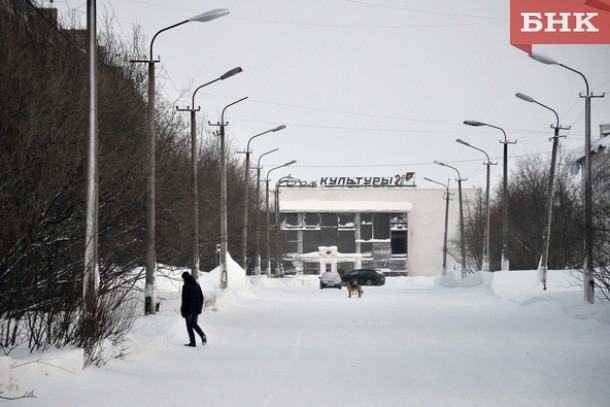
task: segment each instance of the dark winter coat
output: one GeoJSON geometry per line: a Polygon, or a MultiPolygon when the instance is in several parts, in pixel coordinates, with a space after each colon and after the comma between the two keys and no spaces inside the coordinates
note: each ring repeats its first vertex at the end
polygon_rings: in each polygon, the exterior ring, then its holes
{"type": "Polygon", "coordinates": [[[191,314],[201,314],[204,301],[204,297],[200,286],[190,274],[187,274],[184,278],[184,283],[182,291],[181,315],[184,317],[191,314]]]}

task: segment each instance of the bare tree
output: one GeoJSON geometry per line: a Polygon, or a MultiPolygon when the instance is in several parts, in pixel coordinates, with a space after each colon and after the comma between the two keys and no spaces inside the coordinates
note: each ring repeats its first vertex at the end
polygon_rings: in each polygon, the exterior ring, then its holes
{"type": "MultiPolygon", "coordinates": [[[[542,248],[542,238],[548,174],[548,165],[538,155],[519,159],[509,178],[508,189],[509,229],[509,248],[512,269],[531,269],[536,268],[542,248]]],[[[582,263],[584,234],[582,222],[582,204],[577,179],[567,171],[566,166],[559,166],[553,200],[553,216],[550,240],[549,267],[559,269],[580,267],[582,263]]],[[[482,253],[484,223],[481,197],[476,197],[465,204],[466,242],[468,257],[480,268],[482,253]]],[[[503,200],[501,191],[497,190],[491,204],[491,221],[490,262],[492,270],[500,270],[502,215],[503,200]]],[[[452,250],[456,250],[457,241],[452,241],[452,250]]]]}

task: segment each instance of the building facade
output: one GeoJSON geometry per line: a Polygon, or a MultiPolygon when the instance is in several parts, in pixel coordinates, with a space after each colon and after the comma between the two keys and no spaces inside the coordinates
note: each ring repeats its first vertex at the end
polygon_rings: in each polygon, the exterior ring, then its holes
{"type": "MultiPolygon", "coordinates": [[[[330,270],[345,273],[356,268],[378,268],[391,275],[432,276],[440,274],[442,267],[445,218],[445,191],[438,189],[423,189],[386,179],[378,178],[379,182],[363,182],[364,177],[335,183],[321,182],[316,184],[295,182],[279,185],[276,192],[279,216],[280,247],[283,269],[302,271],[306,273],[319,273],[330,270]]],[[[457,190],[451,190],[448,221],[448,235],[450,240],[456,237],[459,230],[459,210],[457,190]]],[[[447,269],[460,266],[460,259],[447,255],[447,269]]],[[[464,198],[480,193],[479,189],[463,189],[464,198]]]]}

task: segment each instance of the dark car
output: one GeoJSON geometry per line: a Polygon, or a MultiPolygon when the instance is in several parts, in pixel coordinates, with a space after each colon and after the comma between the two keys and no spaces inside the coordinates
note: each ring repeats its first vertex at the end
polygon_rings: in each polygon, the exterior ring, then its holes
{"type": "Polygon", "coordinates": [[[369,285],[367,286],[376,285],[381,286],[385,284],[385,275],[381,271],[373,269],[355,269],[342,277],[342,280],[346,283],[356,278],[360,285],[369,285]]]}

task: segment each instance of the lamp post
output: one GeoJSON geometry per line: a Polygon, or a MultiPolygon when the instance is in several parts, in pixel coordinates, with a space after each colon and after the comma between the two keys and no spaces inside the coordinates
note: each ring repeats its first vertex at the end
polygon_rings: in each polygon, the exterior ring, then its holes
{"type": "Polygon", "coordinates": [[[591,158],[591,97],[604,97],[604,93],[597,95],[590,93],[588,81],[584,74],[553,59],[539,54],[532,53],[528,55],[533,59],[539,62],[550,65],[558,65],[579,75],[583,78],[586,88],[586,95],[580,94],[580,98],[585,98],[585,161],[584,170],[585,174],[584,178],[585,224],[585,262],[584,267],[585,271],[584,276],[584,300],[590,303],[594,302],[593,256],[594,236],[592,214],[592,181],[591,158]]]}
{"type": "Polygon", "coordinates": [[[144,289],[145,301],[145,314],[154,314],[156,311],[156,306],[157,298],[155,278],[156,268],[156,246],[155,201],[155,170],[156,162],[155,158],[156,140],[155,115],[155,63],[160,61],[154,60],[153,53],[153,48],[154,42],[157,37],[161,33],[189,22],[205,22],[210,21],[228,14],[230,12],[225,9],[214,9],[165,28],[157,32],[153,37],[150,44],[150,58],[147,60],[134,60],[131,62],[142,62],[148,64],[148,128],[147,157],[148,167],[147,171],[146,202],[147,233],[146,272],[145,291],[144,289]]]}
{"type": "Polygon", "coordinates": [[[446,201],[445,208],[444,234],[443,247],[443,254],[442,275],[445,276],[446,274],[446,269],[447,247],[447,241],[448,219],[448,213],[450,197],[449,188],[449,178],[446,185],[440,182],[424,177],[425,180],[443,186],[446,190],[444,200],[446,201]]]}
{"type": "MultiPolygon", "coordinates": [[[[269,209],[269,176],[272,171],[291,165],[296,163],[296,159],[286,163],[282,165],[275,167],[271,169],[267,172],[266,183],[266,209],[267,227],[266,231],[267,243],[267,276],[271,278],[271,272],[270,249],[270,231],[269,233],[270,228],[269,209]]],[[[276,271],[276,277],[277,275],[277,269],[276,271]]]]}
{"type": "MultiPolygon", "coordinates": [[[[97,55],[96,0],[87,0],[88,69],[88,108],[87,168],[86,207],[86,219],[85,242],[83,288],[83,296],[84,314],[83,323],[86,337],[94,332],[96,320],[95,315],[99,285],[98,242],[99,200],[98,189],[98,147],[97,90],[97,55]]],[[[86,341],[85,351],[87,356],[91,356],[93,350],[91,341],[86,341]]]]}
{"type": "Polygon", "coordinates": [[[282,268],[281,254],[280,245],[280,240],[279,236],[281,235],[280,231],[279,212],[279,186],[284,182],[290,181],[294,182],[299,180],[290,175],[282,177],[276,182],[275,187],[274,196],[275,202],[274,207],[275,211],[275,235],[276,257],[276,276],[279,276],[282,268]]]}
{"type": "Polygon", "coordinates": [[[221,240],[220,247],[220,288],[225,290],[228,286],[227,262],[228,242],[228,232],[227,207],[226,158],[225,135],[225,128],[226,124],[224,120],[224,115],[227,108],[247,99],[247,96],[225,106],[222,111],[221,115],[220,130],[221,169],[220,174],[220,206],[221,210],[220,215],[220,236],[221,240]]]}
{"type": "Polygon", "coordinates": [[[261,268],[260,238],[260,207],[259,203],[260,197],[260,181],[261,159],[266,155],[270,154],[279,150],[280,149],[276,148],[263,153],[259,158],[257,164],[257,189],[256,193],[257,201],[256,221],[255,236],[256,255],[255,264],[255,274],[260,276],[261,268]]]}
{"type": "Polygon", "coordinates": [[[248,224],[248,214],[249,182],[250,178],[249,174],[250,166],[250,143],[253,139],[268,133],[272,132],[276,132],[286,128],[286,125],[281,125],[274,128],[261,133],[255,135],[250,138],[247,143],[246,154],[245,176],[244,195],[244,215],[242,235],[242,245],[243,256],[242,267],[247,271],[247,246],[248,224]]]}
{"type": "Polygon", "coordinates": [[[463,279],[466,275],[466,255],[465,250],[464,227],[463,205],[462,190],[462,181],[466,181],[466,178],[462,178],[458,169],[442,162],[434,161],[434,163],[438,165],[447,167],[452,169],[456,171],[458,176],[457,180],[458,184],[459,207],[460,217],[460,230],[461,252],[461,275],[463,279]]]}
{"type": "Polygon", "coordinates": [[[508,244],[508,187],[508,144],[514,144],[517,142],[507,140],[506,132],[501,128],[493,125],[481,122],[469,120],[465,120],[464,124],[477,127],[485,126],[501,130],[504,136],[504,141],[500,140],[499,142],[503,144],[503,213],[502,218],[503,218],[502,241],[501,266],[502,271],[509,271],[508,244]]]}
{"type": "Polygon", "coordinates": [[[485,241],[482,265],[482,271],[490,271],[489,255],[490,257],[490,207],[489,203],[490,199],[490,166],[498,163],[491,163],[489,156],[485,151],[470,144],[460,139],[455,140],[464,145],[472,148],[476,150],[484,153],[487,159],[486,163],[483,164],[487,166],[486,177],[486,223],[484,232],[485,236],[484,241],[485,241]]]}
{"type": "Polygon", "coordinates": [[[559,123],[559,116],[555,110],[537,101],[529,96],[520,93],[516,93],[515,96],[525,101],[537,104],[553,112],[556,118],[556,125],[550,125],[554,130],[551,160],[551,167],[549,172],[549,176],[547,196],[547,203],[545,225],[545,230],[543,234],[543,244],[540,262],[538,269],[539,276],[539,280],[542,285],[544,290],[546,290],[546,279],[548,267],[548,256],[552,217],[552,213],[554,178],[557,150],[558,146],[559,132],[560,128],[567,130],[571,127],[561,127],[559,123]]]}
{"type": "Polygon", "coordinates": [[[196,88],[192,96],[192,105],[183,109],[176,107],[177,111],[189,111],[191,123],[191,185],[192,219],[192,239],[191,262],[191,273],[194,278],[198,280],[199,260],[199,230],[198,209],[197,152],[196,119],[196,113],[200,108],[195,109],[195,96],[199,90],[215,82],[226,79],[242,71],[242,67],[236,67],[217,78],[196,88]]]}

